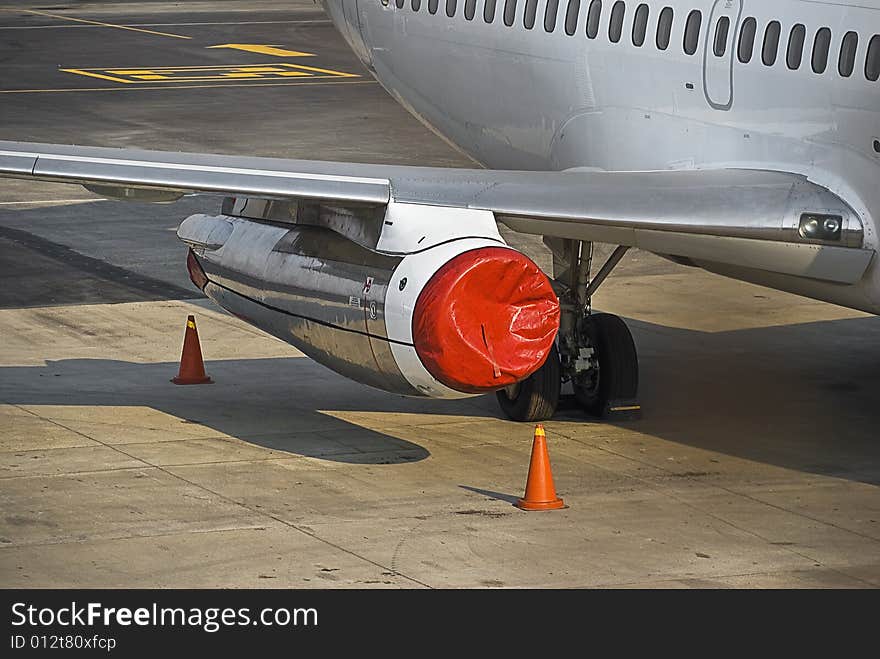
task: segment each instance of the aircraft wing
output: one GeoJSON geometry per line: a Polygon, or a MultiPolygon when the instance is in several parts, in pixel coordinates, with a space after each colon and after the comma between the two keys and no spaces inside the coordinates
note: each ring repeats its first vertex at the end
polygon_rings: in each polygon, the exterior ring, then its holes
{"type": "Polygon", "coordinates": [[[798,174],[744,169],[717,169],[632,172],[580,170],[545,172],[434,168],[117,149],[0,141],[0,176],[80,184],[102,196],[140,201],[170,201],[190,192],[276,200],[306,199],[383,206],[400,203],[487,210],[513,229],[527,233],[632,246],[693,263],[717,263],[844,283],[855,283],[863,276],[875,252],[864,247],[864,229],[858,214],[834,193],[798,174]]]}

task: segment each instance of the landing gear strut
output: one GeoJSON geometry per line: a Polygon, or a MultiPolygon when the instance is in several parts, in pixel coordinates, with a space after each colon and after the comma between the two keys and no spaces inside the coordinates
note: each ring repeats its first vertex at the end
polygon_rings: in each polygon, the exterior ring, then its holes
{"type": "Polygon", "coordinates": [[[527,379],[496,393],[501,407],[509,418],[519,421],[536,421],[549,419],[555,413],[563,383],[571,383],[576,401],[588,414],[609,419],[630,419],[639,417],[640,407],[637,401],[638,385],[638,360],[635,345],[628,328],[622,319],[612,314],[592,313],[591,297],[625,254],[629,247],[618,246],[591,280],[590,273],[593,255],[593,243],[566,239],[544,238],[553,253],[554,285],[560,300],[562,314],[556,347],[551,351],[544,365],[527,379]]]}

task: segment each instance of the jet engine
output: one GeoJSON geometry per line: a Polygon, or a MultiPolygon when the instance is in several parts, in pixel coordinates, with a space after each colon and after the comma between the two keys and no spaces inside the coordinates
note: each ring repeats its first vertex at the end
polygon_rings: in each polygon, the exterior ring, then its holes
{"type": "Polygon", "coordinates": [[[379,214],[367,210],[230,198],[220,216],[196,215],[184,220],[177,235],[190,246],[187,265],[193,282],[220,306],[253,325],[293,345],[314,360],[351,379],[397,394],[450,398],[492,392],[522,380],[541,367],[550,352],[559,324],[559,302],[547,278],[532,260],[503,243],[491,212],[392,203],[379,214]]]}

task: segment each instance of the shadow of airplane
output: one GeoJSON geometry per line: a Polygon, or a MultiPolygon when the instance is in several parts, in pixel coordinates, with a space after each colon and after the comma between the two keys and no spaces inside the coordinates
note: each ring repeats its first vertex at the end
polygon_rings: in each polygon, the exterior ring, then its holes
{"type": "MultiPolygon", "coordinates": [[[[396,412],[440,413],[441,408],[376,391],[345,379],[304,358],[263,359],[210,361],[207,368],[215,381],[214,385],[178,387],[169,381],[179,366],[174,363],[145,364],[111,360],[78,359],[51,361],[40,367],[0,367],[0,401],[23,406],[145,407],[170,415],[186,425],[198,424],[243,441],[281,453],[307,456],[347,463],[393,464],[423,460],[431,454],[419,445],[347,421],[322,411],[377,410],[396,412]]],[[[102,426],[119,422],[124,437],[124,423],[139,425],[140,421],[114,421],[99,413],[84,421],[102,426]]],[[[454,405],[446,414],[464,411],[454,405]]],[[[181,430],[180,440],[193,437],[181,430]]],[[[174,435],[173,424],[164,435],[174,435]]],[[[170,421],[162,420],[163,430],[170,421]]],[[[143,423],[151,425],[147,416],[143,423]]]]}
{"type": "Polygon", "coordinates": [[[628,321],[639,347],[644,420],[632,426],[643,434],[702,449],[791,469],[880,485],[880,343],[880,318],[857,318],[709,333],[675,329],[637,321],[628,321]]]}
{"type": "MultiPolygon", "coordinates": [[[[880,485],[880,351],[871,339],[880,329],[879,318],[861,318],[715,333],[696,332],[630,321],[641,355],[643,420],[620,425],[645,437],[646,446],[654,438],[784,468],[880,485]]],[[[0,401],[22,405],[147,406],[183,420],[195,421],[229,436],[277,451],[344,462],[399,463],[425,459],[430,453],[423,447],[383,431],[414,421],[394,418],[394,413],[436,415],[439,423],[452,416],[503,420],[492,395],[456,401],[411,399],[375,390],[348,380],[303,357],[211,361],[207,367],[217,384],[203,387],[177,387],[167,382],[177,371],[176,363],[142,364],[119,361],[80,359],[49,362],[44,366],[0,366],[0,401]],[[377,414],[363,418],[375,431],[350,421],[352,413],[377,414]]],[[[576,422],[600,429],[604,424],[570,407],[560,410],[553,422],[576,422]]],[[[571,434],[567,423],[556,426],[560,434],[571,434]]],[[[589,427],[575,430],[588,439],[589,427]]]]}

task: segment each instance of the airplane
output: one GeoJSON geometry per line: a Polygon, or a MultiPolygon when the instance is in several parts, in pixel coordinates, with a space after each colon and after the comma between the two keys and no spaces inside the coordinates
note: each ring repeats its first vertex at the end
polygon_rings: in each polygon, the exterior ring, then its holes
{"type": "Polygon", "coordinates": [[[191,192],[224,196],[218,215],[192,215],[179,226],[178,237],[189,246],[187,265],[192,281],[218,305],[351,379],[398,394],[449,399],[495,392],[504,414],[517,421],[537,421],[553,416],[563,383],[570,383],[579,404],[590,414],[609,417],[638,412],[638,359],[631,333],[619,316],[593,312],[590,299],[630,248],[639,248],[691,267],[876,314],[880,312],[880,266],[877,262],[880,178],[880,1],[867,0],[322,0],[325,10],[362,63],[403,107],[483,168],[428,168],[0,142],[0,176],[80,184],[107,198],[167,203],[191,192]],[[542,237],[554,257],[550,274],[504,242],[497,224],[542,237]],[[617,246],[594,273],[593,247],[597,241],[617,246]]]}

